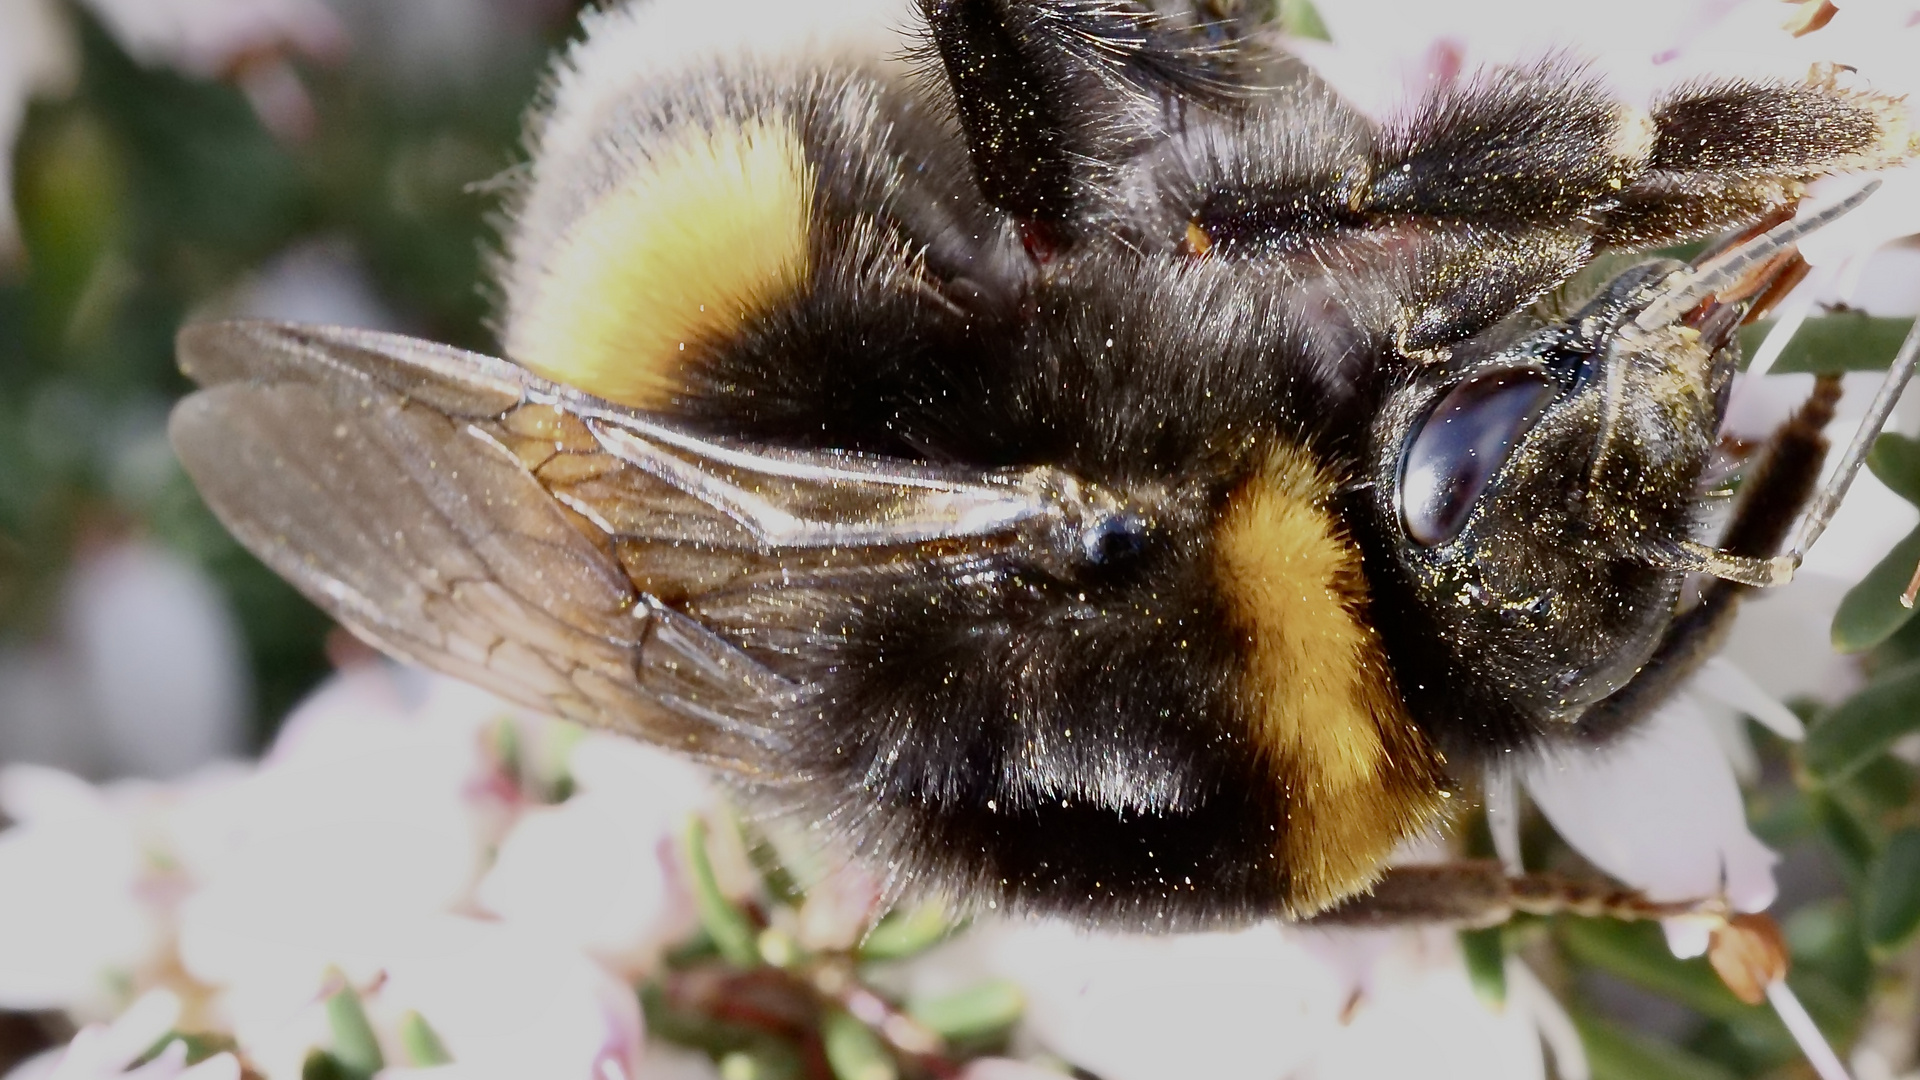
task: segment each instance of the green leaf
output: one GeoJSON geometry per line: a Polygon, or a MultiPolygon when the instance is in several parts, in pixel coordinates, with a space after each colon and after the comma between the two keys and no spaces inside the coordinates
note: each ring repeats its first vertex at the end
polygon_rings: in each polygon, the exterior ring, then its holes
{"type": "Polygon", "coordinates": [[[1458,934],[1461,951],[1473,989],[1482,1002],[1496,1010],[1504,1008],[1507,991],[1505,962],[1506,953],[1502,929],[1496,926],[1482,929],[1462,931],[1458,934]]]}
{"type": "Polygon", "coordinates": [[[1718,1063],[1688,1052],[1662,1040],[1652,1038],[1597,1019],[1575,1018],[1587,1055],[1593,1080],[1734,1080],[1734,1073],[1718,1063]]]}
{"type": "Polygon", "coordinates": [[[1294,37],[1331,42],[1331,37],[1322,17],[1311,0],[1277,0],[1277,17],[1283,32],[1294,37]]]}
{"type": "Polygon", "coordinates": [[[368,1080],[385,1066],[384,1058],[357,992],[336,972],[343,985],[326,999],[326,1011],[333,1040],[330,1055],[344,1071],[343,1075],[351,1080],[368,1080]]]}
{"type": "Polygon", "coordinates": [[[1904,605],[1901,598],[1920,562],[1920,529],[1916,529],[1900,542],[1844,596],[1833,620],[1831,634],[1835,650],[1842,652],[1858,652],[1880,645],[1904,627],[1914,616],[1915,610],[1904,605]]]}
{"type": "Polygon", "coordinates": [[[1743,1020],[1764,1012],[1735,998],[1704,959],[1680,960],[1673,956],[1658,928],[1649,924],[1633,924],[1605,919],[1568,918],[1556,920],[1560,941],[1576,959],[1687,1006],[1708,1017],[1730,1020],[1743,1020]]]}
{"type": "Polygon", "coordinates": [[[1019,986],[1011,981],[994,980],[951,994],[916,1000],[909,1004],[907,1011],[919,1023],[950,1041],[968,1041],[1004,1032],[1018,1022],[1026,1007],[1025,995],[1019,986]]]}
{"type": "Polygon", "coordinates": [[[322,1050],[316,1048],[309,1051],[302,1064],[301,1080],[353,1080],[353,1074],[332,1055],[322,1050]]]}
{"type": "Polygon", "coordinates": [[[718,1069],[721,1080],[799,1080],[804,1074],[803,1064],[797,1056],[790,1052],[783,1053],[766,1049],[731,1051],[719,1058],[718,1069]]]}
{"type": "Polygon", "coordinates": [[[823,1016],[822,1037],[825,1054],[836,1080],[896,1080],[898,1071],[894,1061],[873,1031],[864,1023],[842,1009],[831,1009],[823,1016]]]}
{"type": "Polygon", "coordinates": [[[409,1010],[400,1018],[398,1035],[400,1043],[411,1065],[423,1067],[452,1063],[453,1059],[438,1035],[417,1011],[409,1010]]]}
{"type": "Polygon", "coordinates": [[[1896,433],[1889,432],[1879,435],[1867,459],[1867,466],[1874,476],[1908,502],[1920,505],[1920,441],[1896,433]]]}
{"type": "Polygon", "coordinates": [[[761,958],[757,943],[757,932],[748,917],[724,896],[713,872],[707,845],[707,823],[697,815],[689,820],[684,837],[684,845],[698,913],[702,925],[724,959],[737,966],[749,968],[759,966],[761,958]]]}
{"type": "Polygon", "coordinates": [[[1870,947],[1883,955],[1899,951],[1920,929],[1920,829],[1909,827],[1895,832],[1889,839],[1872,869],[1864,899],[1864,928],[1870,947]]]}
{"type": "Polygon", "coordinates": [[[956,925],[945,904],[934,899],[910,907],[890,911],[870,930],[858,948],[861,959],[874,961],[900,959],[916,955],[944,940],[954,932],[956,925]]]}
{"type": "Polygon", "coordinates": [[[1863,1000],[1870,990],[1874,968],[1863,944],[1863,935],[1852,904],[1839,895],[1798,907],[1782,921],[1782,929],[1789,947],[1796,977],[1811,972],[1821,973],[1854,998],[1863,1000]]]}
{"type": "Polygon", "coordinates": [[[1826,845],[1851,887],[1857,890],[1863,886],[1875,857],[1875,844],[1864,828],[1843,803],[1824,793],[1815,796],[1810,802],[1826,845]]]}
{"type": "MultiPolygon", "coordinates": [[[[1886,370],[1914,320],[1905,318],[1877,318],[1858,312],[1843,312],[1807,320],[1771,369],[1774,373],[1836,373],[1886,370]]],[[[1751,325],[1742,331],[1740,339],[1745,357],[1750,360],[1774,323],[1769,321],[1751,325]]]]}
{"type": "Polygon", "coordinates": [[[1896,740],[1920,727],[1920,662],[1911,662],[1882,674],[1859,693],[1825,713],[1811,728],[1803,748],[1803,761],[1814,774],[1829,781],[1842,779],[1888,749],[1896,740]]]}

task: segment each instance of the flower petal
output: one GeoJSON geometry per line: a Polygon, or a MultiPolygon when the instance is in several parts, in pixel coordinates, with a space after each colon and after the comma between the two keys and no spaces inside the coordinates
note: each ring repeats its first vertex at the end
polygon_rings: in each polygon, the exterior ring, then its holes
{"type": "Polygon", "coordinates": [[[1532,797],[1562,837],[1599,868],[1659,901],[1682,901],[1724,895],[1737,910],[1757,912],[1773,901],[1776,891],[1771,868],[1778,858],[1748,831],[1742,798],[1734,773],[1695,704],[1683,696],[1666,703],[1636,729],[1606,748],[1586,748],[1538,760],[1522,768],[1521,777],[1532,797]]]}

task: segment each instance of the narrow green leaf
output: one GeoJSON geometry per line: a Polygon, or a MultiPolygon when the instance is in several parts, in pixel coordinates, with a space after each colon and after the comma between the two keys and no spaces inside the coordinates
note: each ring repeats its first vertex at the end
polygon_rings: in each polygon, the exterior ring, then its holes
{"type": "Polygon", "coordinates": [[[301,1080],[353,1080],[353,1076],[339,1060],[325,1051],[316,1048],[310,1050],[302,1063],[301,1080]]]}
{"type": "Polygon", "coordinates": [[[1880,645],[1904,627],[1916,612],[1904,605],[1901,598],[1920,562],[1920,529],[1916,529],[1894,547],[1881,561],[1847,592],[1836,612],[1831,629],[1832,645],[1840,652],[1859,652],[1880,645]]]}
{"type": "Polygon", "coordinates": [[[400,1018],[398,1035],[401,1045],[411,1065],[423,1067],[452,1063],[453,1059],[438,1035],[417,1011],[409,1010],[400,1018]]]}
{"type": "Polygon", "coordinates": [[[1920,662],[1911,662],[1882,674],[1859,693],[1825,713],[1811,728],[1803,748],[1803,761],[1814,774],[1828,780],[1838,780],[1857,770],[1909,732],[1920,729],[1920,662]]]}
{"type": "Polygon", "coordinates": [[[1898,951],[1920,930],[1920,829],[1909,827],[1895,832],[1889,839],[1872,869],[1864,899],[1864,927],[1869,944],[1877,953],[1888,954],[1898,951]]]}
{"type": "Polygon", "coordinates": [[[1879,435],[1867,459],[1867,466],[1874,476],[1908,502],[1920,505],[1920,441],[1897,433],[1887,432],[1879,435]]]}
{"type": "Polygon", "coordinates": [[[326,999],[326,1010],[333,1041],[330,1055],[340,1066],[349,1080],[368,1080],[385,1066],[384,1058],[358,994],[341,976],[342,986],[326,999]]]}
{"type": "Polygon", "coordinates": [[[684,836],[684,845],[698,913],[702,925],[724,959],[739,967],[755,967],[761,963],[756,931],[748,917],[729,901],[722,892],[713,871],[708,851],[706,822],[696,815],[689,820],[684,836]]]}
{"type": "Polygon", "coordinates": [[[1914,800],[1914,767],[1891,755],[1884,754],[1870,758],[1865,765],[1849,774],[1846,779],[1830,786],[1834,795],[1844,800],[1865,820],[1878,820],[1905,810],[1914,800]]]}
{"type": "Polygon", "coordinates": [[[1506,953],[1503,935],[1500,926],[1481,929],[1463,931],[1458,934],[1461,951],[1475,994],[1489,1007],[1498,1010],[1504,1008],[1507,991],[1505,960],[1506,953]]]}
{"type": "Polygon", "coordinates": [[[1277,7],[1278,20],[1284,33],[1294,37],[1331,42],[1331,37],[1322,17],[1311,0],[1278,0],[1277,7]]]}
{"type": "Polygon", "coordinates": [[[907,1011],[919,1023],[951,1041],[967,1041],[1003,1032],[1019,1021],[1025,1009],[1025,996],[1018,984],[1005,980],[994,980],[951,994],[916,1000],[909,1004],[907,1011]]]}
{"type": "Polygon", "coordinates": [[[892,1058],[873,1031],[863,1022],[841,1009],[832,1009],[825,1014],[822,1024],[822,1037],[825,1054],[836,1080],[897,1080],[898,1070],[892,1058]]]}
{"type": "Polygon", "coordinates": [[[1585,1048],[1593,1080],[1734,1080],[1734,1073],[1718,1063],[1688,1052],[1662,1040],[1651,1038],[1604,1021],[1588,1018],[1575,1018],[1585,1048]]]}
{"type": "Polygon", "coordinates": [[[1811,798],[1812,808],[1827,848],[1834,857],[1851,888],[1857,891],[1863,888],[1876,854],[1874,841],[1845,805],[1824,792],[1811,798]]]}
{"type": "Polygon", "coordinates": [[[946,905],[936,900],[930,900],[908,908],[891,910],[868,933],[858,947],[862,960],[887,960],[907,958],[918,954],[947,938],[957,928],[946,905]]]}
{"type": "MultiPolygon", "coordinates": [[[[1885,642],[1910,621],[1915,611],[1899,601],[1920,562],[1920,530],[1914,531],[1891,551],[1869,573],[1849,591],[1836,614],[1831,632],[1836,649],[1843,652],[1859,652],[1885,642]]],[[[1880,481],[1909,502],[1920,506],[1920,442],[1892,432],[1879,435],[1867,460],[1868,468],[1880,481]]]]}
{"type": "Polygon", "coordinates": [[[1742,1020],[1764,1011],[1743,1003],[1728,990],[1704,959],[1680,960],[1672,955],[1656,925],[1632,924],[1606,919],[1567,918],[1556,920],[1559,939],[1574,958],[1685,1005],[1706,1016],[1726,1020],[1742,1020]]]}
{"type": "MultiPolygon", "coordinates": [[[[1806,320],[1771,370],[1777,373],[1836,373],[1886,370],[1913,322],[1907,318],[1877,318],[1858,312],[1843,312],[1806,320]]],[[[1745,357],[1750,360],[1774,324],[1768,321],[1748,326],[1741,334],[1740,340],[1745,357]]]]}
{"type": "Polygon", "coordinates": [[[805,893],[792,869],[786,865],[778,848],[765,834],[749,825],[742,823],[741,830],[748,856],[769,894],[776,902],[797,908],[805,899],[805,893]]]}
{"type": "Polygon", "coordinates": [[[804,1065],[796,1054],[766,1048],[728,1052],[719,1059],[718,1068],[721,1080],[800,1080],[804,1073],[804,1065]]]}

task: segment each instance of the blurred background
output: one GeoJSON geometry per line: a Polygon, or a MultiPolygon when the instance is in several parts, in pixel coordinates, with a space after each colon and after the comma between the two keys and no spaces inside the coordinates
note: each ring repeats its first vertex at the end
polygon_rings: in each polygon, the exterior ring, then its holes
{"type": "Polygon", "coordinates": [[[203,0],[193,2],[0,0],[0,162],[11,142],[13,215],[0,211],[0,759],[57,765],[86,775],[172,776],[208,758],[259,748],[277,719],[328,670],[329,622],[231,541],[198,501],[164,441],[167,408],[188,386],[176,370],[171,339],[185,318],[242,314],[388,328],[482,349],[490,183],[513,165],[521,122],[550,49],[567,34],[579,6],[571,0],[203,0]]]}

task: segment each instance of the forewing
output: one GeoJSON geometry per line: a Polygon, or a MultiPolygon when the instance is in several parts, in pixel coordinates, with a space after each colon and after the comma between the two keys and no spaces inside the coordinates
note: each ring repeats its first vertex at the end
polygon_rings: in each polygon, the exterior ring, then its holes
{"type": "Polygon", "coordinates": [[[218,516],[246,546],[342,622],[390,653],[446,671],[543,710],[637,735],[770,780],[779,774],[783,708],[808,690],[731,641],[780,639],[782,627],[756,624],[779,612],[818,623],[839,581],[914,573],[1073,546],[1106,504],[1049,470],[991,475],[846,455],[779,451],[715,443],[545,381],[503,361],[393,335],[260,322],[190,326],[179,339],[182,368],[207,388],[177,407],[170,429],[181,460],[218,516]],[[738,618],[712,625],[684,612],[728,613],[738,618]]]}

